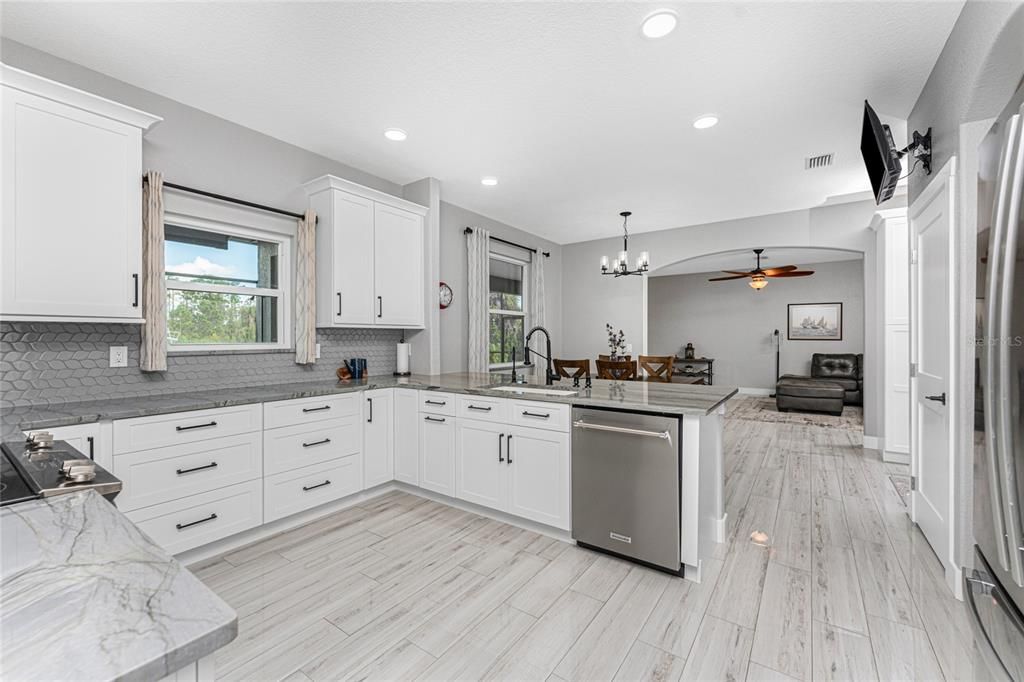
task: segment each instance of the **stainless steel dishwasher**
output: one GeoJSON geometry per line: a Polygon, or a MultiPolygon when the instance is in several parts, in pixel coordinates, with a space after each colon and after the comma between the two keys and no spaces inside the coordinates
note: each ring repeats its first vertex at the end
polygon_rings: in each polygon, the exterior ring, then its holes
{"type": "Polygon", "coordinates": [[[572,537],[582,546],[607,552],[681,575],[682,569],[680,557],[681,481],[680,421],[679,417],[607,409],[573,408],[572,431],[572,537]]]}

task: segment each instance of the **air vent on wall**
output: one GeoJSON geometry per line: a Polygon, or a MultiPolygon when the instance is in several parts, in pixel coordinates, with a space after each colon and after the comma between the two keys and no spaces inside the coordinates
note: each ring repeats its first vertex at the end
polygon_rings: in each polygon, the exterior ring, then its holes
{"type": "Polygon", "coordinates": [[[805,170],[810,170],[827,167],[832,165],[834,158],[834,154],[830,153],[805,158],[805,170]]]}

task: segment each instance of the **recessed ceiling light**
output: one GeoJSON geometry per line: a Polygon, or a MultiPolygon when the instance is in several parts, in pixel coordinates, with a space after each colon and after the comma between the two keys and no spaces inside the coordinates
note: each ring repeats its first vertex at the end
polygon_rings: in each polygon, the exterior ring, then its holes
{"type": "Polygon", "coordinates": [[[693,127],[697,129],[706,129],[715,126],[719,120],[717,116],[708,114],[697,118],[693,123],[693,127]]]}
{"type": "Polygon", "coordinates": [[[483,176],[481,179],[481,183],[485,186],[496,186],[498,183],[498,178],[494,176],[483,176]]]}
{"type": "Polygon", "coordinates": [[[677,26],[677,15],[675,11],[667,9],[663,9],[655,12],[647,16],[642,23],[642,31],[645,36],[649,38],[660,38],[665,36],[672,32],[677,26]]]}
{"type": "Polygon", "coordinates": [[[384,131],[384,135],[388,140],[395,141],[403,141],[407,139],[407,133],[403,129],[397,128],[389,128],[384,131]]]}

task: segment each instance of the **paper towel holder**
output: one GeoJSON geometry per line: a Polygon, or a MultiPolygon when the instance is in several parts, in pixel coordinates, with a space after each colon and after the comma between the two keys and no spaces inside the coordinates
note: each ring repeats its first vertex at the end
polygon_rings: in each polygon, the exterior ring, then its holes
{"type": "Polygon", "coordinates": [[[406,359],[411,357],[411,347],[406,344],[404,329],[403,329],[399,344],[396,346],[396,371],[393,372],[393,376],[400,377],[411,376],[411,371],[407,371],[401,372],[397,370],[402,364],[401,360],[404,352],[406,359]]]}

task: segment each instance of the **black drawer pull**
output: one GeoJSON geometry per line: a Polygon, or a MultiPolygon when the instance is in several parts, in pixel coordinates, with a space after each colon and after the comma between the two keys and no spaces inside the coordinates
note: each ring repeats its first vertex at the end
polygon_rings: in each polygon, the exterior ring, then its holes
{"type": "Polygon", "coordinates": [[[342,314],[342,296],[341,292],[337,292],[338,302],[338,307],[337,316],[341,316],[342,314]]]}
{"type": "Polygon", "coordinates": [[[316,485],[310,486],[303,486],[303,491],[309,491],[326,486],[331,484],[331,480],[325,480],[324,482],[316,485]]]}
{"type": "Polygon", "coordinates": [[[208,423],[186,426],[175,426],[177,432],[187,431],[195,429],[213,427],[217,426],[217,421],[212,421],[208,423]]]}
{"type": "Polygon", "coordinates": [[[139,274],[135,273],[133,274],[134,288],[134,301],[131,307],[139,307],[139,274]]]}
{"type": "Polygon", "coordinates": [[[186,469],[176,469],[176,474],[181,475],[193,472],[209,469],[215,468],[219,465],[215,462],[212,462],[209,464],[197,467],[186,469]]]}
{"type": "Polygon", "coordinates": [[[369,405],[369,416],[367,420],[368,424],[373,422],[373,398],[366,398],[369,405]]]}
{"type": "Polygon", "coordinates": [[[468,409],[486,412],[490,412],[493,408],[489,406],[477,406],[472,404],[467,406],[468,409]]]}
{"type": "Polygon", "coordinates": [[[431,405],[444,406],[446,405],[446,401],[437,401],[431,400],[427,399],[429,400],[425,400],[425,404],[431,405]]]}
{"type": "Polygon", "coordinates": [[[196,521],[183,524],[176,524],[176,527],[179,531],[187,528],[211,521],[216,520],[218,517],[216,513],[212,513],[210,516],[196,521]]]}
{"type": "Polygon", "coordinates": [[[506,442],[506,460],[507,464],[512,465],[511,449],[512,439],[512,434],[508,434],[506,442]]]}
{"type": "Polygon", "coordinates": [[[426,416],[425,419],[426,421],[437,422],[442,423],[446,421],[444,418],[437,418],[429,416],[426,416]]]}
{"type": "Polygon", "coordinates": [[[498,460],[500,463],[504,463],[504,459],[502,455],[502,447],[505,436],[505,434],[499,434],[498,447],[498,460]]]}
{"type": "Polygon", "coordinates": [[[332,439],[328,438],[324,438],[324,439],[317,441],[302,444],[302,447],[306,448],[330,443],[332,439]]]}
{"type": "Polygon", "coordinates": [[[95,454],[94,450],[95,442],[95,438],[92,436],[88,436],[86,439],[89,445],[89,458],[93,461],[95,458],[95,454]]]}
{"type": "Polygon", "coordinates": [[[550,418],[550,413],[535,413],[527,411],[523,411],[522,414],[524,416],[543,418],[545,419],[550,418]]]}
{"type": "Polygon", "coordinates": [[[324,406],[313,408],[303,408],[302,411],[304,413],[308,413],[322,411],[331,409],[331,405],[324,405],[324,406]]]}

